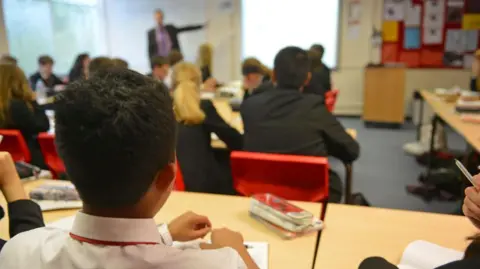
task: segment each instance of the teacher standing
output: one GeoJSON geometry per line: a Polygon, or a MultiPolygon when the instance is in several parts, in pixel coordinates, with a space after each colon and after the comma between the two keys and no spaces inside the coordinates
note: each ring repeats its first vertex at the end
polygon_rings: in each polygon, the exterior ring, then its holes
{"type": "Polygon", "coordinates": [[[164,14],[162,10],[158,9],[155,12],[156,27],[148,31],[148,55],[151,60],[155,56],[167,57],[171,50],[177,50],[181,52],[181,50],[178,38],[178,33],[184,32],[202,29],[206,25],[192,25],[178,28],[171,24],[164,25],[164,14]]]}

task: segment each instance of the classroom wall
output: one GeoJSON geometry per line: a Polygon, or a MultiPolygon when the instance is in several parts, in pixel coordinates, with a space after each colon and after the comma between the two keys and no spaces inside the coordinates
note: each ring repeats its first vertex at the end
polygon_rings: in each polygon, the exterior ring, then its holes
{"type": "MultiPolygon", "coordinates": [[[[364,68],[369,62],[380,63],[381,49],[372,47],[370,40],[373,27],[381,29],[383,13],[383,0],[362,1],[362,12],[359,37],[353,40],[349,39],[347,33],[347,16],[341,16],[339,39],[338,68],[332,73],[334,86],[341,90],[336,107],[336,113],[347,115],[361,115],[363,107],[363,98],[364,68]]],[[[231,64],[228,65],[217,65],[214,69],[214,74],[224,80],[240,78],[241,47],[241,4],[242,0],[232,0],[234,7],[229,17],[219,10],[219,5],[225,0],[206,0],[206,18],[211,20],[210,27],[206,29],[207,41],[223,45],[217,48],[215,57],[231,64]],[[227,29],[232,32],[227,33],[227,29]]],[[[447,88],[457,85],[464,88],[468,87],[470,74],[469,70],[443,69],[409,69],[406,74],[405,103],[407,114],[410,115],[410,102],[413,90],[417,88],[435,88],[442,87],[447,88]]],[[[344,0],[341,8],[342,14],[347,14],[348,8],[348,1],[344,0]]]]}
{"type": "Polygon", "coordinates": [[[4,0],[0,0],[0,55],[6,53],[8,53],[8,45],[5,27],[4,20],[3,3],[2,1],[4,0]]]}

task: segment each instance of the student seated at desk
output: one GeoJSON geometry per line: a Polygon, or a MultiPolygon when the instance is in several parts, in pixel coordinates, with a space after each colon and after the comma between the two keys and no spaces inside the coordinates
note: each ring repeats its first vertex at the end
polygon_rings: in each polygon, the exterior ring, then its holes
{"type": "Polygon", "coordinates": [[[329,79],[330,73],[327,67],[323,64],[321,59],[321,55],[318,51],[314,50],[310,50],[308,53],[311,62],[311,66],[310,70],[311,74],[311,79],[308,84],[304,89],[303,93],[310,94],[314,94],[321,95],[323,98],[327,92],[331,90],[330,77],[329,79]]]}
{"type": "MultiPolygon", "coordinates": [[[[11,156],[8,152],[0,152],[0,190],[8,204],[9,232],[11,238],[20,233],[45,226],[43,220],[42,212],[38,204],[28,199],[15,167],[14,163],[11,156]]],[[[0,207],[0,220],[4,217],[5,213],[2,207],[0,207]]],[[[0,239],[0,250],[2,249],[5,243],[4,239],[0,239]]]]}
{"type": "Polygon", "coordinates": [[[228,172],[228,167],[222,167],[215,158],[213,150],[211,146],[211,134],[214,133],[225,143],[230,150],[240,150],[242,147],[242,135],[235,129],[227,124],[218,113],[213,103],[209,100],[201,100],[200,95],[201,77],[200,70],[193,64],[185,62],[180,62],[174,68],[172,78],[174,89],[174,110],[178,125],[177,156],[187,191],[231,194],[233,189],[231,176],[228,172]]]}
{"type": "Polygon", "coordinates": [[[172,88],[172,82],[171,75],[172,77],[173,68],[177,63],[182,62],[184,58],[182,53],[179,51],[175,49],[174,49],[169,53],[168,58],[170,68],[168,73],[164,81],[165,84],[168,88],[170,91],[172,88]]]}
{"type": "Polygon", "coordinates": [[[160,56],[154,56],[151,60],[151,73],[150,73],[146,75],[154,79],[163,83],[169,73],[170,68],[169,64],[168,59],[165,58],[160,56]]]}
{"type": "Polygon", "coordinates": [[[82,79],[86,79],[88,74],[88,67],[90,62],[90,58],[88,54],[86,53],[82,53],[77,56],[73,65],[69,73],[69,83],[71,83],[77,80],[82,79]]]}
{"type": "Polygon", "coordinates": [[[0,255],[0,268],[30,269],[51,268],[74,269],[101,268],[129,269],[146,268],[169,268],[176,269],[199,268],[258,268],[246,250],[242,236],[227,229],[214,230],[208,217],[189,212],[180,216],[169,224],[158,227],[153,218],[166,202],[173,188],[176,172],[175,155],[176,125],[171,98],[161,84],[139,73],[126,69],[112,69],[98,72],[88,79],[68,85],[57,102],[56,111],[56,142],[58,151],[64,162],[67,171],[83,202],[83,209],[76,214],[72,230],[68,232],[52,228],[40,228],[19,234],[6,243],[0,255]],[[203,237],[212,231],[211,244],[201,244],[201,250],[182,250],[172,246],[172,241],[189,241],[203,237]]]}
{"type": "Polygon", "coordinates": [[[270,82],[271,78],[271,71],[265,66],[257,59],[253,57],[247,58],[243,61],[242,66],[243,83],[242,87],[244,91],[243,101],[251,96],[254,92],[257,94],[269,89],[273,86],[270,82]]]}
{"type": "MultiPolygon", "coordinates": [[[[288,47],[281,50],[275,57],[272,81],[277,85],[271,89],[260,94],[256,94],[244,101],[241,107],[241,114],[244,125],[244,151],[315,156],[333,156],[347,163],[352,162],[359,157],[359,145],[345,130],[337,120],[326,108],[323,104],[323,97],[315,95],[306,95],[302,93],[303,87],[308,83],[310,76],[309,70],[310,66],[307,52],[297,47],[288,47]]],[[[340,202],[342,194],[341,181],[336,173],[330,171],[329,179],[330,185],[329,201],[340,202]]]]}
{"type": "Polygon", "coordinates": [[[115,66],[115,65],[112,59],[105,57],[101,56],[103,57],[97,57],[93,59],[92,60],[89,64],[88,67],[88,76],[87,78],[93,75],[97,72],[101,71],[106,70],[115,66]]]}
{"type": "Polygon", "coordinates": [[[53,68],[54,62],[51,57],[47,55],[43,55],[38,58],[39,71],[34,74],[30,77],[30,84],[34,92],[40,84],[45,88],[49,89],[53,89],[57,85],[64,85],[63,81],[54,74],[53,73],[53,68]]]}
{"type": "Polygon", "coordinates": [[[16,129],[20,131],[27,144],[31,154],[31,163],[42,168],[46,168],[37,138],[38,133],[48,131],[50,126],[49,121],[43,109],[41,109],[35,100],[35,94],[29,86],[28,80],[23,72],[18,66],[9,64],[2,64],[0,67],[0,128],[7,129],[16,129]]]}

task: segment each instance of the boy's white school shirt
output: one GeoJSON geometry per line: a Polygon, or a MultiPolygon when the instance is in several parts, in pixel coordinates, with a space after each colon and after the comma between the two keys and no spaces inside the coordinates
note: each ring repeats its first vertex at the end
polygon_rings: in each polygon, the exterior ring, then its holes
{"type": "Polygon", "coordinates": [[[73,227],[70,233],[59,229],[44,227],[22,233],[9,240],[0,253],[0,268],[23,269],[44,269],[49,268],[78,269],[149,269],[166,268],[170,269],[213,268],[246,268],[245,264],[237,252],[231,248],[225,248],[212,250],[187,249],[183,250],[164,244],[168,241],[169,234],[161,235],[153,219],[123,219],[98,217],[79,212],[76,216],[73,227]]]}

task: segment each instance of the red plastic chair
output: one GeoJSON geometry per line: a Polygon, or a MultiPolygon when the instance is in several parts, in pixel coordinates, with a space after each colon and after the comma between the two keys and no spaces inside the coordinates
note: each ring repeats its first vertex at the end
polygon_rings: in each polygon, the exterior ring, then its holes
{"type": "Polygon", "coordinates": [[[185,191],[185,186],[182,173],[181,172],[179,164],[177,159],[176,166],[177,166],[176,170],[175,185],[175,190],[178,191],[185,191]]]}
{"type": "Polygon", "coordinates": [[[325,103],[327,108],[331,113],[332,111],[333,113],[337,98],[337,97],[339,93],[339,90],[331,90],[325,93],[325,103]]]}
{"type": "Polygon", "coordinates": [[[40,133],[38,136],[38,140],[44,159],[46,165],[48,166],[53,178],[58,178],[59,174],[65,173],[65,167],[63,162],[60,158],[57,152],[54,140],[55,136],[53,134],[45,133],[40,133]]]}
{"type": "Polygon", "coordinates": [[[257,193],[271,193],[289,200],[295,200],[315,202],[322,202],[321,219],[324,219],[328,200],[329,188],[328,172],[329,167],[327,158],[306,156],[274,154],[235,151],[231,153],[231,165],[234,187],[236,191],[245,196],[250,196],[257,193]]]}
{"type": "Polygon", "coordinates": [[[22,135],[19,130],[14,130],[0,129],[0,134],[4,137],[0,145],[0,151],[5,151],[11,154],[12,158],[15,162],[19,161],[23,161],[29,163],[31,160],[31,155],[27,145],[22,135]]]}

